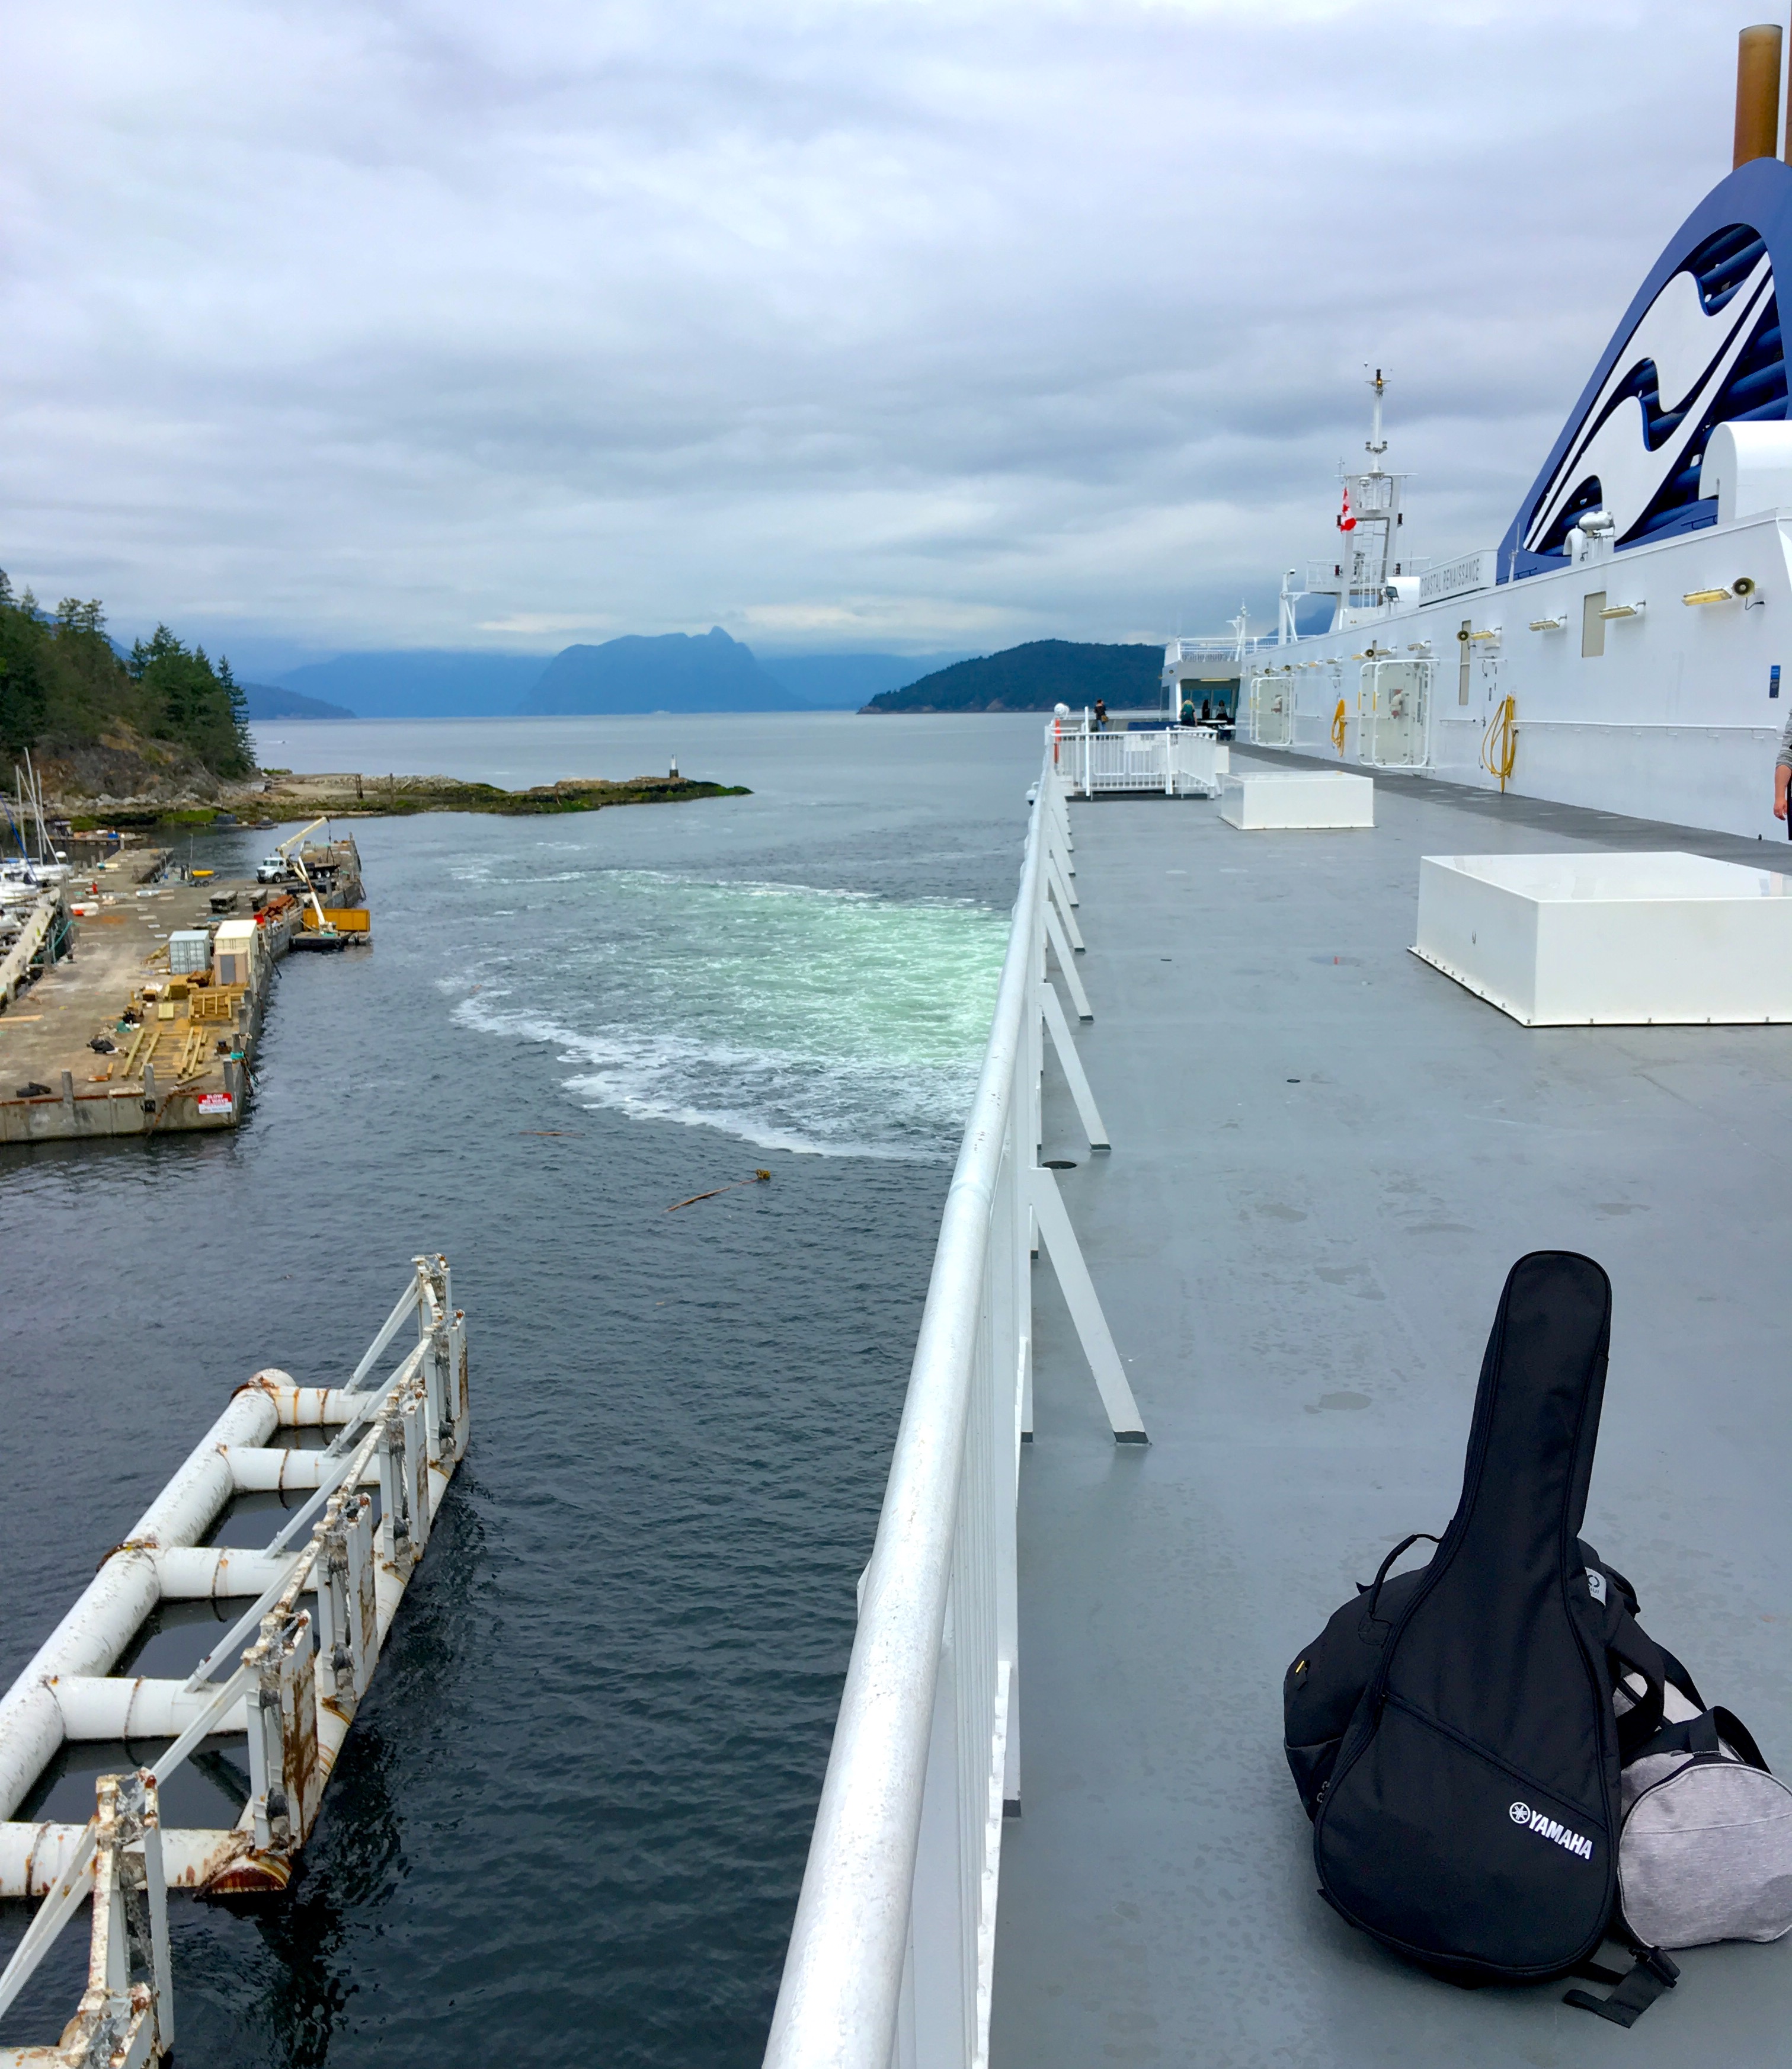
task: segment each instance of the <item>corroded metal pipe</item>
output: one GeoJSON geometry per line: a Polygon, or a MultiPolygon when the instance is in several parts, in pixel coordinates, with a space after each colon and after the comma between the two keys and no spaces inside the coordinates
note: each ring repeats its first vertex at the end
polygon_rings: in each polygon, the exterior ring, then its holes
{"type": "MultiPolygon", "coordinates": [[[[178,1737],[198,1721],[214,1699],[210,1692],[190,1692],[180,1679],[104,1675],[63,1675],[53,1677],[48,1683],[62,1714],[65,1736],[71,1742],[107,1742],[178,1737]]],[[[246,1728],[244,1705],[239,1701],[212,1728],[219,1736],[243,1732],[246,1728]]]]}
{"type": "Polygon", "coordinates": [[[1745,27],[1739,34],[1733,169],[1757,158],[1778,155],[1782,31],[1777,23],[1745,27]]]}
{"type": "Polygon", "coordinates": [[[278,1426],[274,1390],[292,1384],[286,1373],[261,1373],[239,1391],[183,1465],[137,1521],[0,1702],[0,1820],[10,1819],[64,1739],[63,1712],[49,1683],[56,1677],[107,1675],[160,1598],[155,1554],[162,1548],[195,1546],[237,1491],[227,1455],[230,1447],[264,1447],[278,1426]]]}
{"type": "MultiPolygon", "coordinates": [[[[86,1828],[83,1825],[47,1822],[0,1824],[0,1899],[40,1899],[53,1887],[75,1855],[86,1828]]],[[[213,1886],[227,1868],[250,1852],[250,1835],[241,1830],[219,1830],[164,1828],[161,1835],[165,1881],[169,1887],[198,1890],[213,1886]]]]}

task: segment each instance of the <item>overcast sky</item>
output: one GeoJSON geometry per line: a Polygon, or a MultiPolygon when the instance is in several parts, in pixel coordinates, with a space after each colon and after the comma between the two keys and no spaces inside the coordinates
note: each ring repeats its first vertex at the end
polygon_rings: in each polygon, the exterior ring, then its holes
{"type": "Polygon", "coordinates": [[[1123,639],[1215,628],[1243,596],[1269,619],[1280,568],[1332,550],[1337,460],[1365,436],[1365,361],[1390,369],[1391,463],[1410,468],[1410,547],[1443,554],[1496,541],[1630,295],[1683,214],[1729,167],[1737,27],[1765,16],[1757,3],[1211,0],[1211,4],[558,4],[558,0],[63,2],[8,11],[1,146],[0,563],[43,598],[100,595],[125,637],[161,618],[256,669],[349,647],[557,648],[572,640],[722,626],[760,649],[992,647],[1033,636],[1123,639]]]}

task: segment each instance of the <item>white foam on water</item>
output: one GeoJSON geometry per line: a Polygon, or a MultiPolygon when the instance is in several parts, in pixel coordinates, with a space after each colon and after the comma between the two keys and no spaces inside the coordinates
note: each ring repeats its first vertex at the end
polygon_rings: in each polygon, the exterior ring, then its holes
{"type": "MultiPolygon", "coordinates": [[[[525,934],[448,984],[458,1023],[488,1035],[553,1044],[572,1071],[563,1083],[580,1103],[643,1118],[712,1127],[760,1147],[827,1155],[935,1161],[953,1155],[981,1064],[1006,934],[1006,918],[975,904],[943,900],[900,901],[802,884],[703,881],[662,871],[610,870],[580,874],[578,894],[559,893],[523,916],[525,934]]],[[[543,890],[569,878],[492,879],[494,893],[523,881],[543,890]]]]}

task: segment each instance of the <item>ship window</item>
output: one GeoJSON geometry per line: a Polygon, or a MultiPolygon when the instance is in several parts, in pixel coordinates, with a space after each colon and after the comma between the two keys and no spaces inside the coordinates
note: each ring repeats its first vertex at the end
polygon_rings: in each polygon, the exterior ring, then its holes
{"type": "Polygon", "coordinates": [[[1582,651],[1583,657],[1602,656],[1604,650],[1606,622],[1602,614],[1606,602],[1606,592],[1588,593],[1583,598],[1583,614],[1582,651]]]}

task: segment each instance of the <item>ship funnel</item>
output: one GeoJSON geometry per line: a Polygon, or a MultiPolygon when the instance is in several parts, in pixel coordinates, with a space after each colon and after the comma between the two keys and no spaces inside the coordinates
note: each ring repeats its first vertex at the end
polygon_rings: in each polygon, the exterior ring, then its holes
{"type": "Polygon", "coordinates": [[[1782,33],[1779,26],[1770,24],[1743,27],[1739,36],[1733,169],[1755,158],[1778,156],[1782,33]]]}

